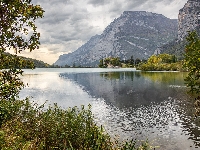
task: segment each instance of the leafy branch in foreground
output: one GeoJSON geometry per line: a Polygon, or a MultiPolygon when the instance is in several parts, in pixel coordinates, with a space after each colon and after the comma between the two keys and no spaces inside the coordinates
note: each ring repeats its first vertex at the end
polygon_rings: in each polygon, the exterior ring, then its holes
{"type": "Polygon", "coordinates": [[[186,53],[185,54],[185,62],[184,64],[187,69],[190,72],[185,80],[186,82],[188,87],[190,87],[190,91],[198,94],[200,91],[200,40],[196,32],[191,32],[187,35],[189,36],[186,38],[188,43],[185,48],[186,53]]]}
{"type": "MultiPolygon", "coordinates": [[[[190,87],[190,92],[194,93],[198,95],[199,95],[200,91],[200,39],[197,34],[196,32],[189,32],[189,33],[186,39],[188,43],[185,48],[186,53],[185,54],[185,60],[184,64],[185,68],[189,71],[188,75],[185,80],[188,87],[190,87]]],[[[199,116],[200,114],[200,97],[198,96],[197,96],[195,104],[196,110],[195,116],[199,116]]]]}
{"type": "Polygon", "coordinates": [[[18,95],[19,91],[23,86],[23,82],[21,82],[19,77],[23,71],[21,70],[27,62],[17,56],[17,53],[19,53],[23,50],[27,49],[31,51],[39,47],[39,43],[40,33],[37,32],[37,28],[34,23],[37,18],[43,17],[43,10],[40,6],[31,4],[31,0],[0,0],[0,30],[1,28],[0,35],[0,99],[15,100],[16,96],[18,95]],[[10,55],[5,54],[6,50],[14,50],[15,55],[10,55]]]}

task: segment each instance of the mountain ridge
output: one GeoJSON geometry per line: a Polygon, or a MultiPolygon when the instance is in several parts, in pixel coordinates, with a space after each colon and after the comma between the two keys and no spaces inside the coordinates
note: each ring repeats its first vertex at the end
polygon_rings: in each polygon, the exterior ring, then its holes
{"type": "Polygon", "coordinates": [[[58,60],[53,64],[61,66],[67,65],[71,66],[74,64],[84,66],[97,66],[100,59],[107,57],[120,57],[120,59],[128,59],[133,55],[135,60],[137,58],[142,59],[146,59],[154,53],[158,47],[173,40],[173,39],[177,38],[177,19],[170,19],[160,14],[153,13],[144,11],[124,11],[120,16],[112,21],[105,29],[101,35],[95,35],[88,41],[83,45],[73,52],[68,54],[64,54],[60,56],[58,60]]]}

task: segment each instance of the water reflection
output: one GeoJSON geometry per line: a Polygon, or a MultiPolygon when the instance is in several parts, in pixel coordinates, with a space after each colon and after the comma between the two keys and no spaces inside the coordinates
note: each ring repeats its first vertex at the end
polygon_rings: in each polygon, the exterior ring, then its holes
{"type": "Polygon", "coordinates": [[[47,105],[46,106],[53,103],[57,103],[59,106],[64,107],[72,107],[76,106],[87,105],[91,102],[91,98],[79,85],[75,84],[69,80],[68,79],[64,79],[59,77],[58,73],[46,72],[35,72],[32,74],[26,73],[22,78],[22,79],[24,83],[28,83],[28,86],[20,92],[20,98],[23,99],[27,97],[27,96],[31,96],[31,100],[38,103],[38,104],[42,104],[46,103],[47,105]]]}
{"type": "Polygon", "coordinates": [[[93,102],[94,112],[99,122],[104,123],[104,125],[110,133],[121,135],[122,139],[131,137],[140,139],[144,139],[148,138],[155,145],[159,145],[161,149],[175,149],[179,150],[186,149],[194,149],[200,146],[199,136],[200,126],[199,119],[194,119],[193,112],[194,114],[193,100],[190,96],[186,94],[186,88],[183,81],[187,73],[151,72],[103,72],[99,73],[61,73],[59,77],[70,80],[81,86],[83,90],[88,92],[88,94],[96,98],[96,104],[93,102]]]}
{"type": "MultiPolygon", "coordinates": [[[[180,78],[180,74],[170,74],[165,76],[161,79],[153,73],[147,74],[148,73],[134,72],[107,72],[102,73],[92,73],[88,74],[84,73],[73,74],[69,73],[59,75],[62,77],[69,79],[83,86],[84,90],[94,97],[101,98],[105,99],[107,103],[111,104],[119,108],[128,107],[132,107],[144,105],[144,106],[149,105],[152,103],[157,103],[161,102],[169,97],[175,97],[177,93],[177,89],[169,86],[184,86],[183,81],[183,77],[180,78]]],[[[160,77],[162,76],[160,73],[160,77]]]]}

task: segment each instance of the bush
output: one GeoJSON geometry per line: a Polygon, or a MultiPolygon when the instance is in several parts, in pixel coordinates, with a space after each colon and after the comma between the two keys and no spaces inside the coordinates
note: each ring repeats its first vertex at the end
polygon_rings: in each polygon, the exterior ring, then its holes
{"type": "MultiPolygon", "coordinates": [[[[54,106],[49,108],[45,110],[42,110],[43,107],[33,107],[29,101],[25,100],[26,101],[16,101],[15,104],[16,113],[12,113],[12,119],[8,120],[10,117],[5,117],[7,121],[4,123],[2,125],[0,133],[1,138],[0,139],[4,139],[1,149],[5,149],[9,148],[14,149],[57,149],[65,149],[69,148],[74,149],[111,149],[112,144],[108,135],[104,133],[103,127],[99,128],[95,123],[89,106],[89,109],[85,109],[83,105],[80,110],[76,107],[65,110],[60,108],[55,104],[54,106]],[[18,109],[19,104],[22,109],[18,109]]],[[[12,107],[8,107],[6,111],[12,112],[15,109],[12,107]]]]}
{"type": "Polygon", "coordinates": [[[127,141],[120,143],[116,140],[112,139],[104,130],[102,126],[98,127],[94,121],[94,118],[91,111],[91,107],[90,104],[86,110],[84,106],[80,108],[74,107],[66,110],[62,109],[55,104],[51,107],[44,109],[44,105],[40,106],[36,104],[31,104],[28,99],[22,101],[18,100],[11,102],[4,100],[2,100],[0,104],[1,112],[0,111],[2,121],[0,131],[0,149],[30,149],[34,150],[37,149],[41,150],[45,149],[85,149],[89,150],[90,149],[109,150],[120,149],[124,150],[129,149],[142,149],[142,150],[151,148],[147,141],[137,148],[136,147],[136,140],[127,141]]]}
{"type": "Polygon", "coordinates": [[[162,54],[158,55],[153,55],[147,60],[148,61],[144,63],[140,63],[137,68],[138,69],[144,71],[180,71],[182,67],[181,62],[177,62],[176,57],[173,55],[165,54],[162,54]]]}

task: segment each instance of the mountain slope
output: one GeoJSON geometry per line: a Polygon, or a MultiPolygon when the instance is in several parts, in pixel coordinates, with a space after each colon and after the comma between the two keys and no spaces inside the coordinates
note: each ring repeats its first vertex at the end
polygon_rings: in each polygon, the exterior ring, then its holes
{"type": "Polygon", "coordinates": [[[187,2],[182,9],[179,10],[178,21],[178,39],[175,40],[171,42],[160,47],[159,49],[161,53],[175,54],[179,59],[183,59],[184,58],[183,54],[185,53],[184,51],[186,43],[187,43],[186,39],[185,39],[188,33],[188,31],[192,31],[195,30],[200,37],[200,1],[198,0],[188,0],[187,2]]]}
{"type": "Polygon", "coordinates": [[[71,66],[74,64],[84,66],[97,66],[100,59],[107,57],[120,57],[120,59],[129,59],[133,55],[134,59],[138,58],[142,59],[146,59],[153,54],[157,48],[171,41],[177,37],[177,19],[169,19],[162,15],[143,11],[125,11],[120,17],[116,19],[108,26],[106,28],[101,35],[97,35],[93,37],[85,44],[72,53],[61,55],[57,61],[53,64],[62,66],[67,64],[71,66]]]}
{"type": "Polygon", "coordinates": [[[183,40],[187,34],[188,31],[191,31],[196,29],[200,27],[200,0],[188,0],[187,2],[182,9],[179,10],[178,21],[178,40],[183,40]]]}
{"type": "Polygon", "coordinates": [[[93,47],[100,41],[100,37],[102,37],[100,35],[96,35],[92,37],[91,38],[87,43],[86,43],[79,48],[75,51],[71,53],[67,54],[64,54],[59,57],[59,59],[53,64],[56,65],[63,66],[67,64],[68,65],[72,66],[73,65],[78,65],[87,66],[88,62],[90,59],[88,55],[88,52],[92,51],[93,47]],[[82,63],[79,63],[79,59],[80,61],[82,63]]]}

